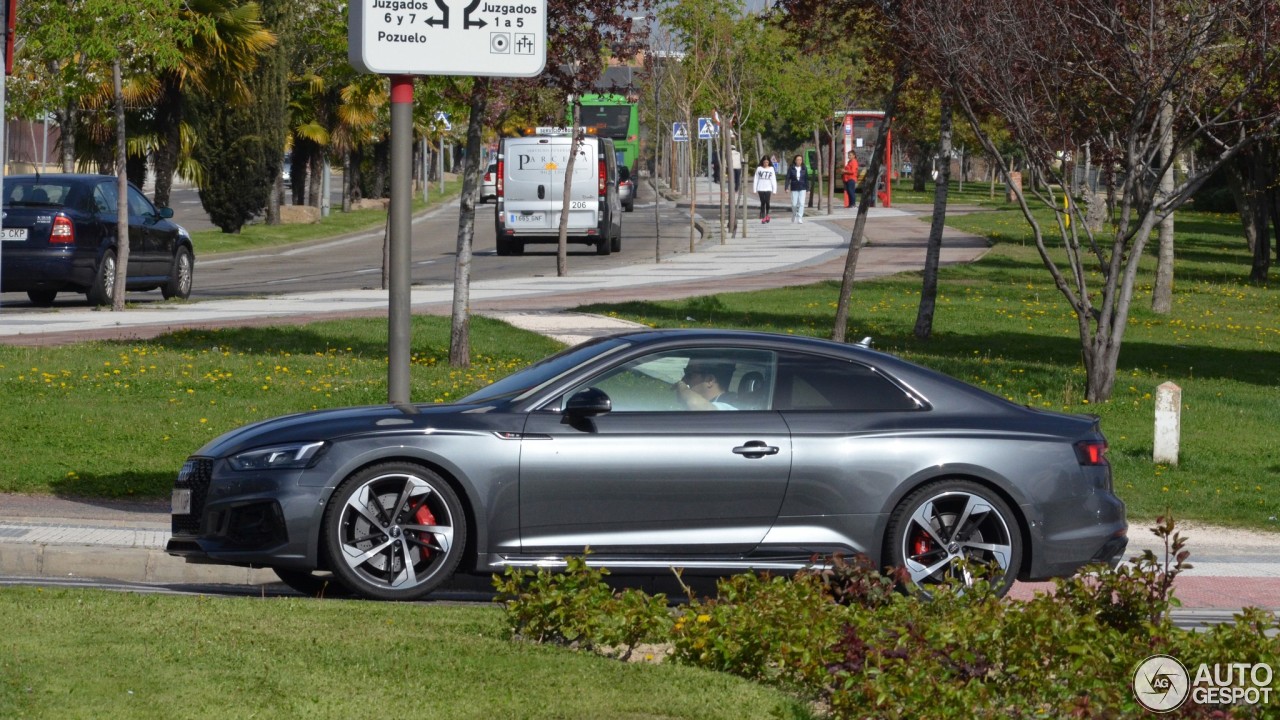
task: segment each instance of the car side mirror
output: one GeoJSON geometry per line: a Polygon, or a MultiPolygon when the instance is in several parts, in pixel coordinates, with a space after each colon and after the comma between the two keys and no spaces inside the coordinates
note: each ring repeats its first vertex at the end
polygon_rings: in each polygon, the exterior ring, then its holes
{"type": "Polygon", "coordinates": [[[158,207],[157,210],[158,216],[163,219],[168,219],[174,217],[174,212],[172,208],[168,207],[158,207]]]}
{"type": "Polygon", "coordinates": [[[588,417],[608,413],[612,408],[611,400],[607,394],[597,388],[591,387],[578,392],[569,398],[565,407],[565,414],[574,417],[588,417]]]}

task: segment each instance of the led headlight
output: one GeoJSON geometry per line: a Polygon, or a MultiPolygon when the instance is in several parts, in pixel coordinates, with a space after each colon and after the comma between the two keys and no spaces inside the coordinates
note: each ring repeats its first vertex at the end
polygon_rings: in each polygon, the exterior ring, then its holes
{"type": "Polygon", "coordinates": [[[231,457],[228,461],[235,470],[301,469],[311,466],[327,445],[325,442],[299,442],[248,450],[231,457]]]}

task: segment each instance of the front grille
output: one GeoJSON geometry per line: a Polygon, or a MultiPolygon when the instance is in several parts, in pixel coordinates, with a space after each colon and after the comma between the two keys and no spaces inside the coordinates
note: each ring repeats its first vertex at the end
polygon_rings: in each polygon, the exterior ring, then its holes
{"type": "Polygon", "coordinates": [[[189,458],[181,470],[175,484],[175,488],[190,488],[192,492],[190,515],[171,515],[171,533],[176,536],[194,536],[199,535],[202,516],[212,475],[213,460],[205,458],[189,458]]]}

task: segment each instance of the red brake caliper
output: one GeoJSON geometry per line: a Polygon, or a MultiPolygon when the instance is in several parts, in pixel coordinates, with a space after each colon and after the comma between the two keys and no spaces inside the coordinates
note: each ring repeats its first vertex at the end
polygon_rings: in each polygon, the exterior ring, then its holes
{"type": "MultiPolygon", "coordinates": [[[[415,512],[413,516],[416,524],[423,525],[436,525],[436,520],[425,501],[424,501],[415,512]]],[[[418,535],[419,540],[425,544],[431,541],[430,533],[424,532],[420,532],[418,535]]],[[[430,550],[425,547],[420,548],[424,559],[430,556],[430,550]]]]}
{"type": "Polygon", "coordinates": [[[932,543],[925,532],[918,532],[912,543],[912,548],[915,556],[922,556],[930,550],[932,543]]]}

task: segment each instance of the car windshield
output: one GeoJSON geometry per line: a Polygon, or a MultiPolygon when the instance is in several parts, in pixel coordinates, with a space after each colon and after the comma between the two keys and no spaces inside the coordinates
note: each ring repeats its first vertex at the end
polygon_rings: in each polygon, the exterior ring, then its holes
{"type": "Polygon", "coordinates": [[[532,390],[543,386],[574,368],[599,356],[611,353],[628,345],[627,341],[617,338],[604,338],[586,342],[557,353],[459,400],[459,404],[485,404],[507,399],[516,399],[532,390]]]}

